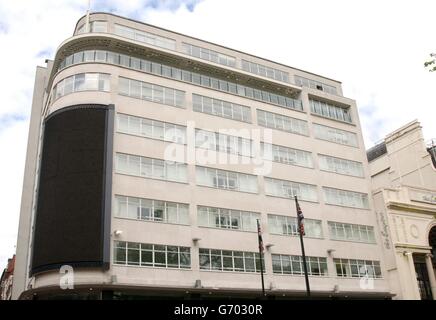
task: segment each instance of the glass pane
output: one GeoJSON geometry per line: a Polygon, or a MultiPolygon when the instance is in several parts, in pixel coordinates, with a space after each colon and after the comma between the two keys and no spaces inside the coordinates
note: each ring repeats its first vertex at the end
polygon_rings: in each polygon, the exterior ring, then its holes
{"type": "Polygon", "coordinates": [[[166,264],[166,256],[165,252],[157,251],[155,251],[154,254],[154,258],[155,266],[165,266],[166,264]]]}
{"type": "Polygon", "coordinates": [[[170,223],[176,223],[178,222],[177,213],[177,204],[173,203],[167,203],[167,221],[170,223]]]}
{"type": "Polygon", "coordinates": [[[142,250],[141,253],[141,265],[149,266],[153,265],[153,252],[150,250],[142,250]]]}

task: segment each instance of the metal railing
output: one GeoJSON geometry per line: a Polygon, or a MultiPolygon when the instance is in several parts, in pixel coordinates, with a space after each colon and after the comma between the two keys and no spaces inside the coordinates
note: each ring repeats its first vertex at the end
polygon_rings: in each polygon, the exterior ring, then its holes
{"type": "Polygon", "coordinates": [[[436,139],[432,139],[428,141],[426,145],[427,146],[427,150],[429,153],[432,159],[432,162],[435,169],[436,169],[436,139]]]}
{"type": "Polygon", "coordinates": [[[377,144],[371,148],[367,150],[367,158],[369,162],[387,153],[386,145],[384,141],[382,142],[377,144]]]}

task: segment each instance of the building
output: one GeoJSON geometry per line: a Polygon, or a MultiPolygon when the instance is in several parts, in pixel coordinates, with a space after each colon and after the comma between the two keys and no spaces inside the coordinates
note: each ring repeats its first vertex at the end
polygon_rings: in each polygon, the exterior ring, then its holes
{"type": "Polygon", "coordinates": [[[11,300],[12,296],[12,291],[14,275],[15,258],[15,254],[11,259],[8,259],[8,264],[6,268],[4,269],[0,279],[0,300],[11,300]]]}
{"type": "Polygon", "coordinates": [[[305,241],[312,295],[321,298],[392,298],[384,268],[385,264],[381,250],[382,243],[370,194],[371,180],[355,101],[343,96],[341,82],[174,32],[107,13],[94,13],[79,20],[72,36],[60,45],[53,60],[37,70],[29,136],[17,250],[17,262],[14,298],[27,299],[33,298],[122,299],[137,297],[259,297],[261,285],[256,220],[260,219],[265,247],[264,258],[266,294],[275,299],[305,297],[305,286],[293,195],[298,195],[305,218],[305,241]]]}
{"type": "Polygon", "coordinates": [[[435,147],[432,143],[427,146],[424,140],[420,123],[415,120],[386,136],[383,142],[367,151],[373,186],[374,206],[381,226],[383,239],[383,249],[386,256],[387,277],[391,282],[391,287],[397,298],[402,299],[436,299],[435,261],[436,247],[436,168],[435,147]]]}

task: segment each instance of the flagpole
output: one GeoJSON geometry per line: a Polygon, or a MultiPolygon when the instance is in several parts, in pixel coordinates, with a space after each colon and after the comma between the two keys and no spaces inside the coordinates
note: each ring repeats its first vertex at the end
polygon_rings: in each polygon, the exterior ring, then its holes
{"type": "Polygon", "coordinates": [[[90,29],[90,14],[91,4],[91,0],[88,0],[88,7],[86,15],[86,31],[88,34],[91,30],[90,29]]]}
{"type": "Polygon", "coordinates": [[[303,217],[302,213],[301,208],[300,209],[298,202],[297,197],[295,194],[295,199],[297,212],[298,230],[299,234],[301,247],[304,272],[305,277],[306,291],[307,296],[310,297],[311,295],[309,281],[307,268],[305,252],[303,237],[304,229],[304,225],[303,228],[301,224],[303,217]]]}
{"type": "Polygon", "coordinates": [[[262,241],[260,225],[259,219],[257,219],[258,238],[259,246],[260,265],[261,276],[262,292],[262,297],[265,297],[264,277],[263,272],[263,241],[262,241]]]}

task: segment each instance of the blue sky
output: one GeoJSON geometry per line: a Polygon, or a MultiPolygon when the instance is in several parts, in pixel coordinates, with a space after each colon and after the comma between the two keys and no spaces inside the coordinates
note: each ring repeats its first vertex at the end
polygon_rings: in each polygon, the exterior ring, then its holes
{"type": "MultiPolygon", "coordinates": [[[[92,0],[92,11],[108,11],[220,44],[342,81],[345,96],[355,99],[359,108],[366,147],[370,147],[391,131],[414,119],[421,121],[426,139],[436,137],[434,122],[436,115],[436,73],[425,72],[423,64],[430,52],[436,52],[434,37],[434,13],[436,9],[436,2],[429,0],[412,1],[408,0],[355,0],[351,1],[335,0],[286,0],[183,0],[92,0]]],[[[0,195],[2,202],[0,213],[0,269],[6,264],[7,258],[13,254],[16,241],[27,138],[35,70],[36,66],[44,66],[45,59],[53,59],[57,46],[71,35],[78,19],[85,14],[88,0],[20,0],[16,1],[0,0],[0,77],[2,106],[0,110],[0,149],[2,153],[0,169],[0,195]]]]}

